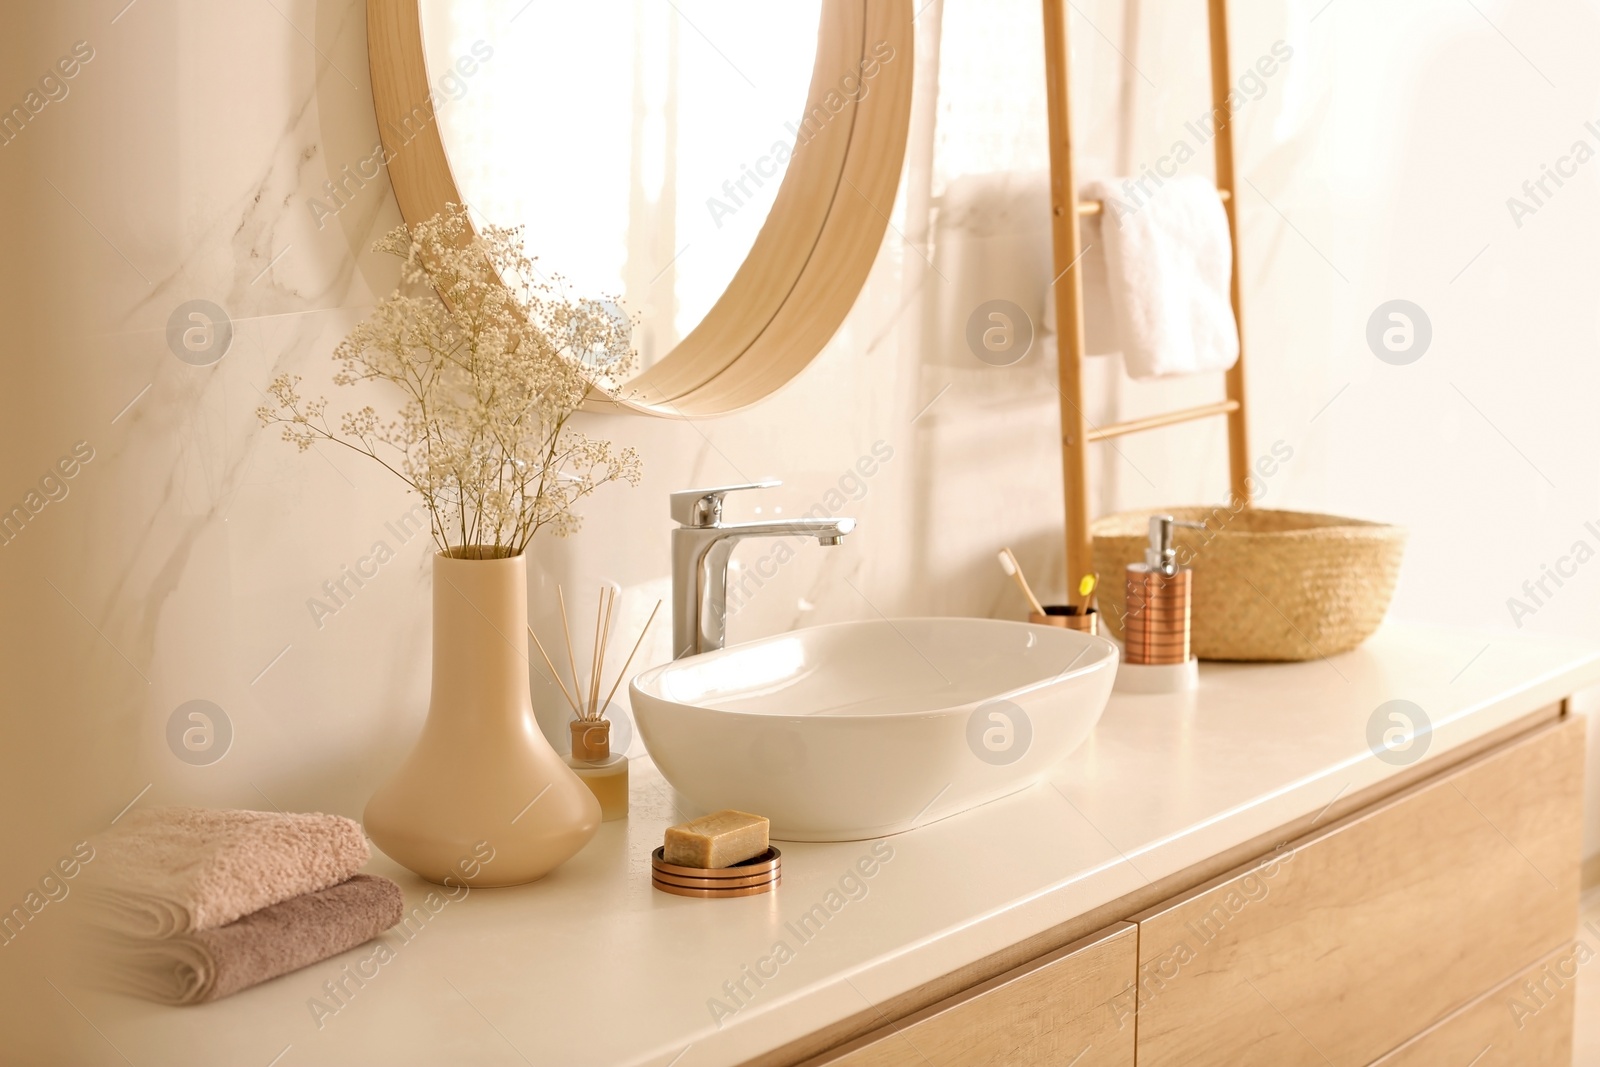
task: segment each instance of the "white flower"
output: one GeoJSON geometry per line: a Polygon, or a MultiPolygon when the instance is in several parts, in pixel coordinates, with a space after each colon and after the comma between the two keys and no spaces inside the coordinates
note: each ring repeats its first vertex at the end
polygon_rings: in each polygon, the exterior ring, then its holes
{"type": "Polygon", "coordinates": [[[382,463],[421,496],[432,517],[434,538],[443,551],[464,547],[504,555],[519,554],[542,527],[561,537],[579,528],[576,503],[610,481],[640,482],[641,462],[636,450],[589,438],[567,424],[591,390],[615,395],[637,360],[629,344],[631,324],[600,300],[567,298],[558,275],[542,280],[522,248],[521,230],[489,226],[475,235],[464,207],[451,205],[418,226],[398,226],[374,247],[403,259],[402,284],[334,350],[340,369],[333,380],[343,387],[383,381],[401,389],[399,415],[386,421],[371,404],[343,414],[336,432],[327,422],[325,398],[307,402],[298,393],[299,377],[281,376],[268,386],[272,403],[257,410],[263,424],[283,424],[285,438],[304,450],[322,439],[343,445],[382,463]]]}

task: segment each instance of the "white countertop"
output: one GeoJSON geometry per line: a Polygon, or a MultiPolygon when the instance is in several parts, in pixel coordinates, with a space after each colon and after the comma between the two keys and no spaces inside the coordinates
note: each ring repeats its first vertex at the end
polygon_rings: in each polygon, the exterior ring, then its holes
{"type": "MultiPolygon", "coordinates": [[[[370,977],[318,1025],[312,999],[336,1006],[323,987],[374,955],[370,945],[214,1004],[174,1009],[80,989],[73,1002],[134,1064],[388,1064],[674,1065],[678,1067],[735,1064],[1019,941],[1392,775],[1401,769],[1372,757],[1365,735],[1372,710],[1392,698],[1413,701],[1432,719],[1429,759],[1600,680],[1600,650],[1553,640],[1391,624],[1358,651],[1304,665],[1205,665],[1200,692],[1183,697],[1114,696],[1091,739],[1063,764],[1054,782],[886,841],[893,854],[856,886],[846,878],[874,843],[783,844],[783,884],[774,894],[719,902],[673,897],[650,889],[648,856],[676,816],[667,787],[646,761],[634,762],[632,817],[606,826],[580,855],[539,884],[475,892],[442,906],[408,943],[395,938],[392,959],[365,968],[370,977]],[[793,951],[747,1005],[716,1025],[710,999],[734,1006],[722,986],[771,953],[780,939],[793,951]],[[790,925],[818,903],[837,907],[820,931],[803,942],[790,925]]],[[[368,869],[400,881],[413,907],[433,888],[379,856],[368,869]]]]}

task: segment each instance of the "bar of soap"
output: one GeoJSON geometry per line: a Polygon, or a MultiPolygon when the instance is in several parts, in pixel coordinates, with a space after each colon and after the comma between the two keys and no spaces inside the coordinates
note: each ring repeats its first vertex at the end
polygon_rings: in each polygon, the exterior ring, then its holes
{"type": "Polygon", "coordinates": [[[668,863],[680,866],[703,869],[725,868],[761,855],[768,850],[769,819],[763,817],[730,809],[709,814],[666,830],[663,859],[668,863]]]}

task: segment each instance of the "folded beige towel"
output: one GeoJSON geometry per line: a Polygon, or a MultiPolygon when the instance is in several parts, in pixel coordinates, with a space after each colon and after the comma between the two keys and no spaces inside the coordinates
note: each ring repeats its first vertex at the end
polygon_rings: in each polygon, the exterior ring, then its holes
{"type": "Polygon", "coordinates": [[[211,1001],[328,958],[368,941],[401,921],[404,905],[402,892],[396,883],[378,876],[358,875],[340,884],[288,899],[222,926],[161,940],[117,938],[107,962],[111,987],[168,1004],[193,1004],[211,1001]]]}
{"type": "Polygon", "coordinates": [[[346,881],[366,863],[371,853],[359,823],[340,816],[174,807],[131,812],[113,830],[94,842],[98,861],[87,871],[94,876],[84,891],[99,904],[99,924],[130,937],[160,938],[216,928],[281,901],[346,881]]]}

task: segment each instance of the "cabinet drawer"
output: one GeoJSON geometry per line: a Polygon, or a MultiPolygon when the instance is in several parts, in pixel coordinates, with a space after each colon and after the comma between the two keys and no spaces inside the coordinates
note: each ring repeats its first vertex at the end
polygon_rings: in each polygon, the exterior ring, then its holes
{"type": "Polygon", "coordinates": [[[813,1060],[806,1067],[1065,1067],[1132,1067],[1134,1060],[1134,1026],[1131,1017],[1120,1024],[1107,1005],[1133,982],[1137,961],[1137,927],[1121,923],[1066,947],[813,1060]]]}
{"type": "Polygon", "coordinates": [[[1568,942],[1577,924],[1584,722],[1576,717],[1548,726],[1177,899],[1139,915],[1138,1067],[1298,1067],[1363,1067],[1568,942]]]}
{"type": "Polygon", "coordinates": [[[1564,1067],[1571,1064],[1577,975],[1583,956],[1575,944],[1569,945],[1377,1062],[1372,1067],[1435,1067],[1441,1063],[1477,1067],[1564,1067]]]}

